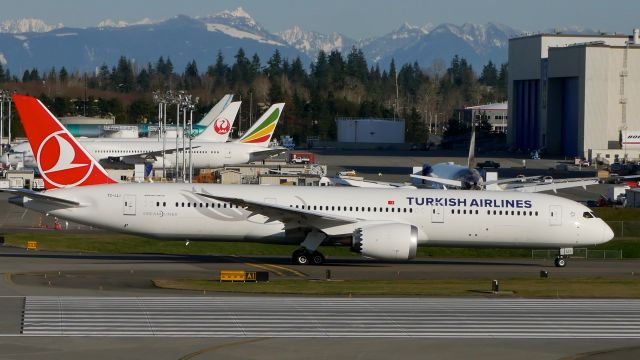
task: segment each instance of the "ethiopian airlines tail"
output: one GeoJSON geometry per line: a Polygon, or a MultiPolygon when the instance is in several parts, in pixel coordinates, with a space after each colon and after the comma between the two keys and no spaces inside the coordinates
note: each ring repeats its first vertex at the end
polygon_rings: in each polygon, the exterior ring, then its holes
{"type": "Polygon", "coordinates": [[[233,94],[226,94],[219,102],[215,104],[212,108],[203,118],[197,125],[204,126],[209,126],[222,112],[231,102],[233,98],[233,94]]]}
{"type": "Polygon", "coordinates": [[[261,146],[268,146],[275,130],[285,104],[283,103],[278,103],[271,106],[256,122],[237,142],[261,146]]]}
{"type": "Polygon", "coordinates": [[[226,142],[228,139],[234,122],[241,105],[241,100],[236,102],[233,102],[227,106],[217,118],[207,126],[205,130],[195,137],[196,140],[200,140],[218,142],[226,142]]]}
{"type": "Polygon", "coordinates": [[[37,99],[29,96],[13,95],[13,99],[32,149],[47,190],[68,187],[115,183],[97,161],[86,152],[66,129],[44,105],[37,99]]]}

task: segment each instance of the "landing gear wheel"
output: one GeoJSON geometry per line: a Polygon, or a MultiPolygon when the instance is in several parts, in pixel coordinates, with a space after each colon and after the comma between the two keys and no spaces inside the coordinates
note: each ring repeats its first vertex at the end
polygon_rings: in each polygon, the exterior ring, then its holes
{"type": "Polygon", "coordinates": [[[301,249],[294,251],[292,255],[292,260],[294,264],[300,265],[304,265],[309,264],[310,258],[309,260],[309,255],[307,251],[302,249],[301,249]]]}
{"type": "Polygon", "coordinates": [[[316,251],[311,254],[311,263],[314,265],[320,265],[324,264],[325,260],[325,258],[322,253],[316,251]]]}
{"type": "Polygon", "coordinates": [[[561,258],[556,258],[554,263],[556,267],[565,267],[566,265],[566,260],[567,259],[559,257],[561,258]]]}

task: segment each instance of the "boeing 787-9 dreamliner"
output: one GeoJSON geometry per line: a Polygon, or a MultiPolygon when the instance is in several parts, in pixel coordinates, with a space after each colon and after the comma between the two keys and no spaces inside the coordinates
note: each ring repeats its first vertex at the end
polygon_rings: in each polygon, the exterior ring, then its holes
{"type": "Polygon", "coordinates": [[[600,244],[613,239],[613,231],[587,207],[571,200],[549,195],[532,193],[423,189],[387,189],[365,188],[158,183],[120,184],[109,178],[103,168],[75,140],[46,108],[36,98],[14,95],[16,105],[45,183],[46,191],[39,193],[22,190],[11,190],[17,195],[9,201],[27,208],[79,223],[113,231],[163,239],[264,242],[283,244],[298,243],[302,246],[291,255],[296,264],[322,264],[326,258],[317,250],[322,243],[346,243],[355,251],[367,257],[384,260],[407,260],[416,257],[417,246],[545,248],[562,250],[555,264],[563,267],[573,247],[600,244]]]}

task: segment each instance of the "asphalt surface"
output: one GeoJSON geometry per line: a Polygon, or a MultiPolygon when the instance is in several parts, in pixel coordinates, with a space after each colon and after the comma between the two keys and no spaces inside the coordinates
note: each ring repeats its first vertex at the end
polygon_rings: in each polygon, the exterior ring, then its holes
{"type": "MultiPolygon", "coordinates": [[[[156,278],[215,278],[220,269],[268,270],[273,278],[324,279],[329,269],[333,279],[422,279],[539,277],[539,270],[547,270],[552,277],[567,278],[597,276],[616,278],[637,276],[640,271],[640,261],[572,261],[563,269],[554,268],[551,260],[514,259],[421,259],[406,263],[379,263],[356,258],[330,258],[327,265],[319,267],[290,266],[288,257],[182,256],[146,254],[120,255],[46,252],[0,247],[0,358],[5,359],[209,359],[324,359],[347,358],[385,359],[396,357],[422,359],[428,356],[444,359],[512,359],[517,357],[541,359],[640,359],[637,335],[639,320],[637,301],[584,300],[580,305],[572,301],[476,299],[279,297],[218,295],[155,288],[150,281],[156,278]],[[86,337],[88,331],[97,331],[96,336],[86,337]],[[522,332],[522,337],[515,336],[514,328],[522,332]],[[219,337],[211,338],[211,328],[219,337]],[[127,329],[128,335],[116,333],[127,329]]],[[[450,153],[424,152],[340,152],[324,151],[318,154],[319,162],[328,164],[329,175],[344,169],[354,169],[365,178],[398,182],[407,181],[411,166],[448,161],[466,164],[466,153],[462,152],[454,159],[450,153]]],[[[557,160],[527,160],[526,169],[520,160],[495,156],[486,158],[501,162],[500,177],[537,174],[567,177],[593,176],[593,172],[576,171],[565,173],[550,171],[557,160]]],[[[53,226],[54,220],[11,205],[0,206],[0,230],[5,231],[43,230],[53,226]]],[[[561,190],[559,195],[578,200],[595,199],[607,190],[605,185],[586,189],[561,190]]],[[[70,231],[94,231],[88,227],[62,222],[62,226],[70,231]]],[[[6,204],[6,194],[0,194],[0,202],[6,204]]]]}
{"type": "Polygon", "coordinates": [[[0,246],[0,359],[156,358],[161,359],[198,358],[265,359],[309,358],[313,359],[346,358],[386,359],[395,356],[423,358],[425,353],[442,358],[512,359],[517,356],[540,359],[555,359],[582,354],[588,358],[636,358],[639,354],[637,333],[640,326],[640,302],[627,300],[567,300],[479,299],[393,298],[370,298],[300,297],[215,294],[154,288],[151,283],[152,278],[215,278],[219,269],[269,270],[273,278],[323,278],[330,269],[334,279],[403,279],[537,277],[540,269],[550,270],[550,276],[571,278],[595,275],[609,277],[637,276],[640,266],[638,261],[573,261],[564,269],[555,269],[549,260],[426,259],[405,263],[377,263],[355,258],[330,259],[327,266],[290,266],[286,257],[262,257],[88,254],[31,251],[0,246]],[[516,337],[514,329],[522,330],[516,337]],[[55,340],[62,334],[64,341],[55,340]]]}

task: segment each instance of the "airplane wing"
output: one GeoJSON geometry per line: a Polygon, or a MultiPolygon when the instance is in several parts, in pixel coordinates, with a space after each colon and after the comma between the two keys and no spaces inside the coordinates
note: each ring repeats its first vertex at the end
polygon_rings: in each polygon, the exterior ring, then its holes
{"type": "Polygon", "coordinates": [[[451,186],[461,188],[463,185],[461,181],[449,179],[440,178],[427,176],[412,174],[410,176],[417,179],[428,181],[441,184],[447,186],[451,186]]]}
{"type": "Polygon", "coordinates": [[[531,192],[553,191],[555,192],[559,189],[578,187],[586,188],[586,186],[598,184],[599,182],[597,178],[593,178],[591,179],[583,179],[571,181],[556,182],[552,183],[531,184],[527,184],[520,187],[517,187],[505,189],[505,191],[531,192]]]}
{"type": "Polygon", "coordinates": [[[1,192],[5,192],[10,193],[40,201],[52,203],[66,207],[81,207],[82,205],[78,202],[49,195],[45,193],[40,193],[25,189],[0,189],[1,192]]]}
{"type": "Polygon", "coordinates": [[[268,217],[270,221],[280,221],[284,223],[289,227],[295,227],[295,225],[308,226],[314,227],[320,229],[327,227],[355,223],[361,221],[361,219],[336,215],[332,215],[316,211],[294,208],[273,203],[243,199],[244,198],[228,197],[218,196],[203,192],[196,192],[197,195],[208,198],[229,203],[246,209],[252,212],[268,217]]]}
{"type": "Polygon", "coordinates": [[[249,162],[258,161],[262,160],[271,156],[277,155],[286,151],[288,149],[284,148],[271,148],[257,151],[253,151],[249,154],[250,158],[249,162]]]}
{"type": "Polygon", "coordinates": [[[409,189],[416,189],[416,186],[400,183],[396,183],[377,181],[373,180],[359,179],[355,179],[343,176],[339,176],[330,178],[329,178],[331,182],[336,184],[356,187],[377,188],[386,188],[409,189]]]}
{"type": "Polygon", "coordinates": [[[483,183],[485,186],[489,185],[500,184],[517,182],[521,182],[524,183],[525,181],[539,178],[542,176],[530,176],[528,177],[508,178],[496,180],[493,180],[487,181],[483,183]]]}

